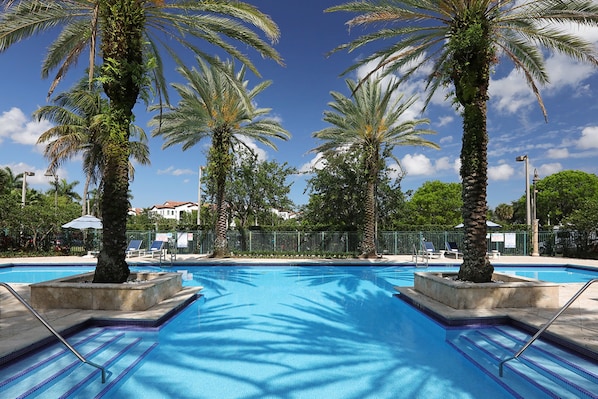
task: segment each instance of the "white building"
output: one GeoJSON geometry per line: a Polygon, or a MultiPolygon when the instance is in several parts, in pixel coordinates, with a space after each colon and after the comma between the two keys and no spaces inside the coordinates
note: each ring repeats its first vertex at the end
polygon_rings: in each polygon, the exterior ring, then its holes
{"type": "Polygon", "coordinates": [[[155,205],[150,208],[150,212],[154,213],[161,216],[166,219],[174,219],[180,221],[183,213],[190,213],[193,211],[198,209],[197,203],[193,202],[166,201],[164,204],[159,205],[155,205]]]}

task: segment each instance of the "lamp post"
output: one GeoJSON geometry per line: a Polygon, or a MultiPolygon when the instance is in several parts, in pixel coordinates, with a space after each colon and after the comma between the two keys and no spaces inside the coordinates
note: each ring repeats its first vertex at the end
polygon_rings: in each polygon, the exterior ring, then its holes
{"type": "Polygon", "coordinates": [[[52,172],[49,170],[48,169],[44,175],[44,176],[49,177],[53,177],[54,179],[55,199],[54,197],[55,213],[55,217],[57,213],[57,201],[58,181],[58,176],[56,173],[52,172]]]}
{"type": "Polygon", "coordinates": [[[539,221],[537,218],[537,184],[539,180],[539,176],[537,170],[538,169],[534,169],[533,186],[533,215],[532,238],[532,256],[539,256],[539,246],[538,241],[539,225],[539,221]]]}
{"type": "Polygon", "coordinates": [[[27,187],[26,178],[28,176],[33,176],[36,174],[33,172],[25,171],[24,173],[23,171],[22,188],[22,207],[24,207],[26,203],[26,191],[27,187]]]}
{"type": "Polygon", "coordinates": [[[526,223],[529,229],[531,226],[531,212],[530,197],[529,174],[529,166],[528,155],[524,155],[516,157],[516,162],[525,162],[525,181],[526,203],[526,223]]]}

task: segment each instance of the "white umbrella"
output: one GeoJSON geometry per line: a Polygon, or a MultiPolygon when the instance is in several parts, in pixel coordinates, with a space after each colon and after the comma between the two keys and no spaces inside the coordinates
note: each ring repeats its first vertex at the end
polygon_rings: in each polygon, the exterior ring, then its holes
{"type": "MultiPolygon", "coordinates": [[[[486,223],[487,227],[490,228],[499,228],[502,226],[494,222],[490,221],[487,220],[486,223]]],[[[457,228],[463,228],[465,224],[461,223],[454,227],[457,228]]]]}
{"type": "Polygon", "coordinates": [[[99,219],[91,215],[84,215],[69,222],[61,226],[64,228],[87,229],[89,228],[94,229],[102,229],[102,221],[99,219]]]}

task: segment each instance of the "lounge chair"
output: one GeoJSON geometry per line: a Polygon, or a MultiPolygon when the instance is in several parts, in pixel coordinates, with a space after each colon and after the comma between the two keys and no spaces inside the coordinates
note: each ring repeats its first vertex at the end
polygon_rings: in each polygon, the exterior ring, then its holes
{"type": "Polygon", "coordinates": [[[158,254],[160,259],[162,259],[162,253],[164,248],[165,242],[163,241],[158,240],[154,240],[151,244],[149,248],[145,251],[144,255],[146,256],[150,256],[154,259],[154,254],[158,254]]]}
{"type": "Polygon", "coordinates": [[[140,250],[143,241],[141,240],[131,240],[126,250],[126,256],[127,258],[132,256],[135,254],[140,255],[141,253],[141,248],[140,250]]]}
{"type": "Polygon", "coordinates": [[[436,250],[433,243],[429,241],[422,241],[423,250],[421,254],[425,257],[432,258],[430,257],[435,256],[442,257],[443,253],[441,252],[436,251],[436,250]]]}
{"type": "Polygon", "coordinates": [[[463,253],[459,251],[459,249],[456,243],[457,242],[447,242],[449,241],[445,242],[446,252],[445,254],[454,254],[457,260],[458,258],[459,260],[459,256],[463,257],[463,253]]]}

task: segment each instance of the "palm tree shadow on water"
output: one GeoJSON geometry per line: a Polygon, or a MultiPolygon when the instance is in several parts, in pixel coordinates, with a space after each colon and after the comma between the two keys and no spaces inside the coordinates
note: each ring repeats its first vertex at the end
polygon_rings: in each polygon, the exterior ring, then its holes
{"type": "Polygon", "coordinates": [[[264,286],[257,275],[247,276],[228,287],[228,293],[207,300],[205,304],[188,309],[181,315],[185,321],[165,328],[159,333],[167,338],[147,361],[159,364],[136,378],[162,393],[162,397],[193,398],[293,398],[297,397],[356,398],[383,398],[448,397],[471,398],[481,395],[489,397],[473,385],[463,386],[463,373],[457,370],[466,362],[444,347],[444,329],[391,296],[392,284],[381,278],[372,278],[371,271],[347,268],[324,274],[313,268],[297,274],[297,269],[281,272],[266,282],[279,282],[278,286],[264,286]],[[173,375],[186,387],[173,382],[173,375]]]}

